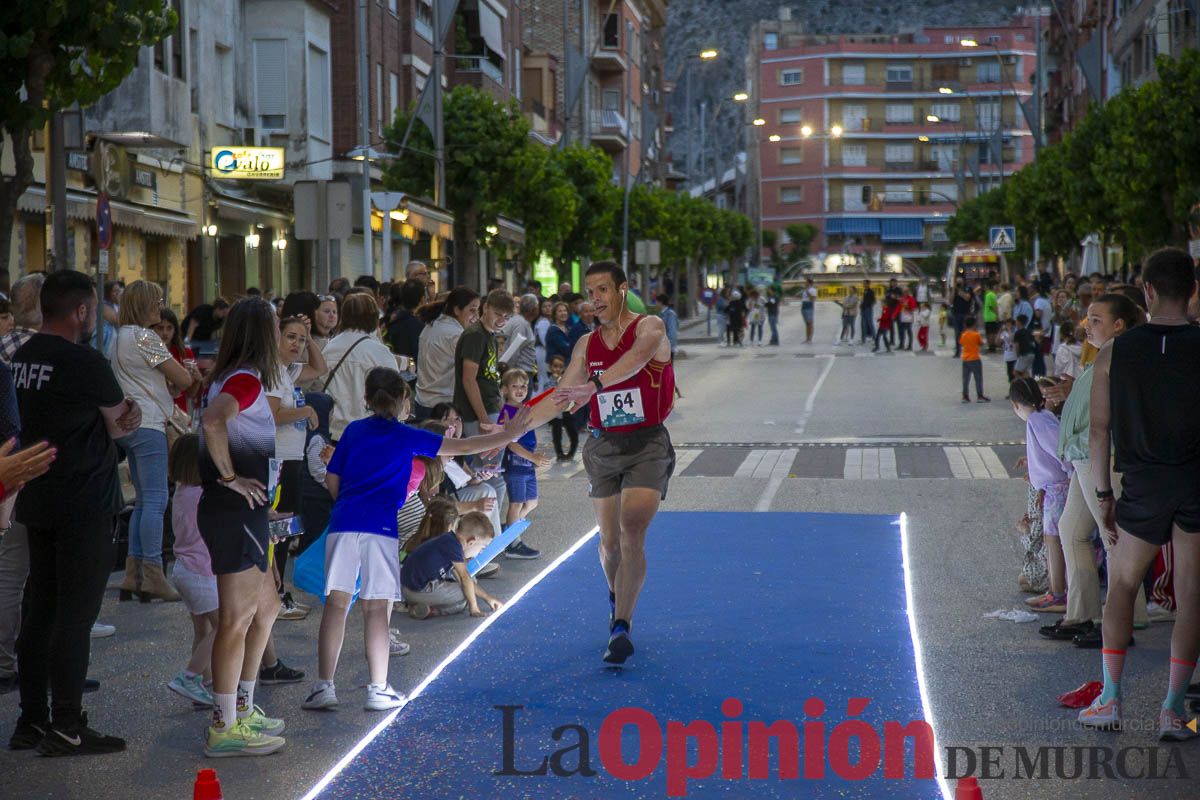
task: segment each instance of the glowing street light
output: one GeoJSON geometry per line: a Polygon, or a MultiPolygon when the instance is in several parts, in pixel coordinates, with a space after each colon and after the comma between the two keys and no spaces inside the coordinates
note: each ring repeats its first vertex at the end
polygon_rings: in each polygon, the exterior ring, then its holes
{"type": "Polygon", "coordinates": [[[930,141],[929,137],[925,135],[920,135],[922,136],[918,136],[918,141],[924,143],[926,143],[930,141]]]}
{"type": "Polygon", "coordinates": [[[843,127],[835,124],[830,130],[830,134],[835,138],[841,137],[843,133],[843,127]]]}
{"type": "Polygon", "coordinates": [[[781,141],[781,136],[777,134],[773,134],[768,137],[769,142],[775,143],[781,141]]]}
{"type": "Polygon", "coordinates": [[[943,86],[938,88],[939,93],[946,95],[950,95],[954,94],[954,90],[950,87],[946,86],[943,86]]]}
{"type": "Polygon", "coordinates": [[[703,49],[699,54],[699,57],[703,60],[711,60],[717,58],[719,55],[719,51],[714,48],[703,49]]]}
{"type": "Polygon", "coordinates": [[[760,127],[766,125],[766,119],[759,117],[754,119],[752,125],[760,127]]]}
{"type": "Polygon", "coordinates": [[[748,93],[743,91],[739,91],[732,96],[732,100],[739,103],[747,101],[749,97],[748,93]]]}
{"type": "Polygon", "coordinates": [[[967,48],[973,48],[979,46],[977,41],[971,38],[965,38],[960,40],[960,46],[967,48]]]}
{"type": "Polygon", "coordinates": [[[811,136],[813,132],[812,126],[807,125],[803,125],[800,130],[801,134],[806,138],[811,136]]]}
{"type": "Polygon", "coordinates": [[[932,123],[937,123],[941,121],[939,115],[930,114],[926,116],[926,121],[932,123]]]}

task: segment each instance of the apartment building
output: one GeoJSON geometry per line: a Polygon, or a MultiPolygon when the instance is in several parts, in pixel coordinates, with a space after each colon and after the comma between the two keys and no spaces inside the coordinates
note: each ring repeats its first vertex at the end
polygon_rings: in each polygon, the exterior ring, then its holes
{"type": "Polygon", "coordinates": [[[1033,135],[1020,105],[1032,96],[1037,47],[1032,17],[1020,17],[1005,25],[925,29],[909,33],[816,36],[803,33],[802,24],[785,19],[756,24],[748,64],[752,107],[759,120],[749,149],[764,229],[783,230],[788,224],[806,222],[818,227],[813,252],[859,252],[919,259],[947,245],[944,225],[959,203],[991,187],[1033,159],[1033,135]]]}
{"type": "Polygon", "coordinates": [[[622,184],[626,175],[635,180],[661,182],[665,176],[664,126],[667,85],[663,73],[666,0],[568,0],[525,0],[525,58],[522,106],[538,136],[555,143],[565,134],[570,141],[596,145],[614,158],[614,180],[622,184]],[[587,62],[587,68],[574,71],[573,64],[587,62]],[[576,100],[570,108],[567,104],[568,96],[576,100]]]}

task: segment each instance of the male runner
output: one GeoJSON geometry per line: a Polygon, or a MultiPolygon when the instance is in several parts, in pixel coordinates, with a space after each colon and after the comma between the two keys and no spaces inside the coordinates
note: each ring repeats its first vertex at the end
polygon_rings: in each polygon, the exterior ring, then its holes
{"type": "Polygon", "coordinates": [[[622,665],[634,650],[630,635],[632,615],[644,581],[646,568],[644,548],[646,531],[665,495],[676,458],[664,423],[673,405],[674,379],[669,340],[661,318],[633,313],[626,302],[627,276],[614,261],[595,262],[585,273],[585,287],[601,327],[578,340],[554,400],[590,406],[589,435],[582,454],[590,482],[589,490],[600,529],[600,559],[609,585],[610,637],[603,658],[606,663],[622,665]]]}
{"type": "Polygon", "coordinates": [[[1193,261],[1185,251],[1167,247],[1151,255],[1143,268],[1143,287],[1151,320],[1105,344],[1095,361],[1091,394],[1090,450],[1092,475],[1104,517],[1103,534],[1116,542],[1110,553],[1108,572],[1109,592],[1103,615],[1103,693],[1078,716],[1081,724],[1092,727],[1119,727],[1121,720],[1121,675],[1132,629],[1134,599],[1147,569],[1165,543],[1174,544],[1174,588],[1178,611],[1171,639],[1168,688],[1159,716],[1159,733],[1162,740],[1182,740],[1196,735],[1186,727],[1185,694],[1200,651],[1200,503],[1195,490],[1200,474],[1200,327],[1191,324],[1186,311],[1197,290],[1193,261]],[[1118,472],[1122,473],[1122,497],[1114,501],[1109,459],[1110,433],[1118,472]]]}

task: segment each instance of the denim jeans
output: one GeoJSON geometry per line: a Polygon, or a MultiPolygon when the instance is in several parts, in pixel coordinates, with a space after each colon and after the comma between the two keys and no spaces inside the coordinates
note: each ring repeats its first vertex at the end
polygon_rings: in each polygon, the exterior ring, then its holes
{"type": "Polygon", "coordinates": [[[864,343],[874,338],[876,334],[875,327],[875,320],[873,314],[873,307],[867,307],[860,316],[862,320],[860,325],[861,337],[861,341],[864,343]]]}
{"type": "Polygon", "coordinates": [[[768,315],[768,322],[771,333],[769,344],[772,345],[779,345],[778,326],[778,315],[768,315]]]}
{"type": "Polygon", "coordinates": [[[168,501],[168,461],[167,440],[164,432],[144,427],[118,441],[129,461],[130,474],[136,491],[136,500],[129,527],[128,555],[150,563],[161,564],[164,517],[168,501]]]}

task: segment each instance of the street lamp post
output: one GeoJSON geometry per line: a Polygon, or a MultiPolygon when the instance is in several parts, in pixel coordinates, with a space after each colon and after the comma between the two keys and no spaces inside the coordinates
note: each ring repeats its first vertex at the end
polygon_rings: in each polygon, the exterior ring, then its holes
{"type": "Polygon", "coordinates": [[[692,101],[691,84],[691,66],[693,62],[698,61],[702,62],[714,60],[719,56],[719,51],[713,48],[707,48],[696,54],[690,54],[685,57],[684,63],[685,93],[685,125],[687,137],[686,146],[687,162],[685,170],[685,185],[689,191],[692,185],[692,169],[693,157],[692,146],[693,130],[691,126],[692,101]]]}

